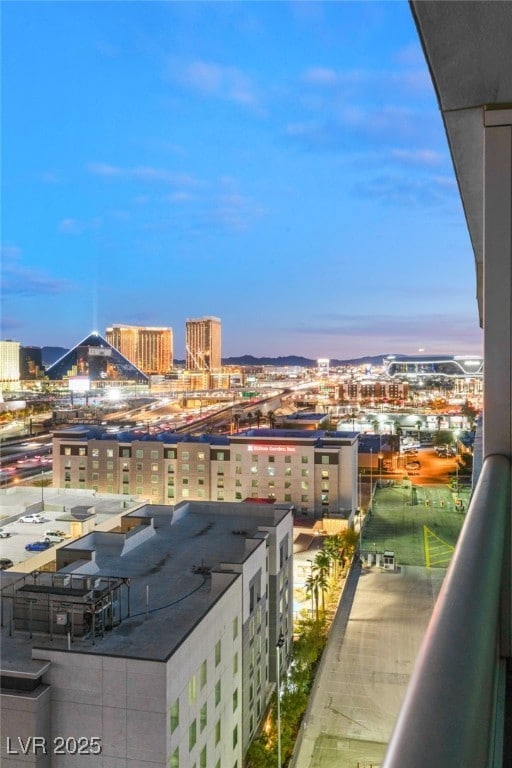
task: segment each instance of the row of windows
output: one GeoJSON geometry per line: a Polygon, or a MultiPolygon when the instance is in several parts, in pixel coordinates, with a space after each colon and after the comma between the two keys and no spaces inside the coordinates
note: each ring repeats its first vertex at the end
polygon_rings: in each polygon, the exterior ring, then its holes
{"type": "MultiPolygon", "coordinates": [[[[221,461],[227,461],[230,455],[226,452],[215,450],[214,460],[221,461]]],[[[135,458],[143,458],[148,455],[148,451],[140,448],[135,449],[135,458]]],[[[118,453],[122,457],[131,457],[132,448],[121,448],[118,453]]],[[[152,459],[160,459],[160,451],[151,449],[148,456],[152,459]]],[[[182,451],[179,458],[186,463],[190,458],[190,451],[182,451]]],[[[172,449],[165,452],[167,459],[176,459],[176,450],[172,449]]],[[[100,448],[91,448],[91,456],[94,458],[100,458],[100,448]]],[[[105,454],[107,458],[114,458],[114,448],[105,448],[105,454]]],[[[205,459],[205,451],[199,451],[194,454],[196,459],[200,461],[205,459]]],[[[63,455],[72,455],[72,446],[63,446],[63,455]]],[[[87,456],[87,448],[78,446],[78,456],[87,456]]],[[[329,455],[320,455],[320,463],[325,464],[329,464],[329,455]]],[[[252,463],[258,463],[261,457],[254,453],[251,457],[252,463]]],[[[268,463],[275,463],[276,457],[271,454],[266,457],[268,463]]],[[[309,464],[309,457],[302,455],[301,458],[301,464],[309,464]]],[[[290,465],[292,458],[290,455],[284,455],[284,462],[290,465]]],[[[235,454],[235,461],[242,462],[242,454],[235,454]]]]}

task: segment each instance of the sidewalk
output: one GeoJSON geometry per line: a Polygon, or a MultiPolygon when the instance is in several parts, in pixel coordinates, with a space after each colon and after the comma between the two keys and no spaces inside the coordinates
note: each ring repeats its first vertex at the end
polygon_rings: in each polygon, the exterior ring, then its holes
{"type": "Polygon", "coordinates": [[[377,768],[382,759],[405,693],[415,659],[445,573],[444,569],[429,569],[407,565],[395,572],[361,568],[360,564],[354,564],[350,572],[322,659],[290,767],[296,768],[377,768]]]}

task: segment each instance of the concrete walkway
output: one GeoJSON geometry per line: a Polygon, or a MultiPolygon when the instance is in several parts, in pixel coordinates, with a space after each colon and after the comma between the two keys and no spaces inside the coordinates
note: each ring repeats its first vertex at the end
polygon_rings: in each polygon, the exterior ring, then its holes
{"type": "Polygon", "coordinates": [[[356,563],[351,570],[332,627],[290,766],[295,768],[377,768],[381,762],[405,693],[415,659],[445,573],[445,569],[429,569],[413,566],[405,566],[394,572],[362,568],[356,563]]]}

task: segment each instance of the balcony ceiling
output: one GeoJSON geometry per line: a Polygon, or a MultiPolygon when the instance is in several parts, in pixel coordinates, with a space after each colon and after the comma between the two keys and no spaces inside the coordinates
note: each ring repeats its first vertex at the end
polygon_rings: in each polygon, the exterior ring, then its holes
{"type": "Polygon", "coordinates": [[[507,0],[410,0],[410,5],[434,84],[447,135],[476,261],[478,302],[481,316],[483,241],[483,108],[498,105],[510,107],[512,103],[512,3],[507,0]]]}

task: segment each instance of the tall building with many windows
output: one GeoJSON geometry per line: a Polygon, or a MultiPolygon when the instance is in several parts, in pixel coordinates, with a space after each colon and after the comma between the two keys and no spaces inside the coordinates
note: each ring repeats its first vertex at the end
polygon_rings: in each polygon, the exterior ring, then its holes
{"type": "Polygon", "coordinates": [[[221,320],[216,317],[204,317],[197,319],[187,319],[186,324],[186,370],[213,371],[221,368],[221,320]]]}
{"type": "Polygon", "coordinates": [[[188,503],[176,506],[143,505],[121,517],[117,531],[93,531],[56,550],[56,572],[2,573],[2,686],[0,707],[3,738],[0,761],[7,767],[25,765],[66,768],[81,748],[79,763],[110,768],[133,765],[139,768],[241,768],[246,749],[264,718],[276,681],[278,639],[283,638],[279,661],[286,669],[292,644],[293,573],[293,526],[291,505],[188,503]],[[20,759],[18,738],[25,746],[35,734],[54,750],[33,752],[27,763],[20,759]],[[62,733],[62,757],[56,748],[62,733]]]}
{"type": "Polygon", "coordinates": [[[6,341],[0,341],[0,381],[5,382],[19,382],[20,376],[20,343],[15,341],[8,340],[6,341]]]}
{"type": "Polygon", "coordinates": [[[131,362],[146,374],[164,374],[170,372],[173,367],[173,333],[171,327],[150,327],[116,324],[106,329],[106,340],[117,349],[131,362]]]}

